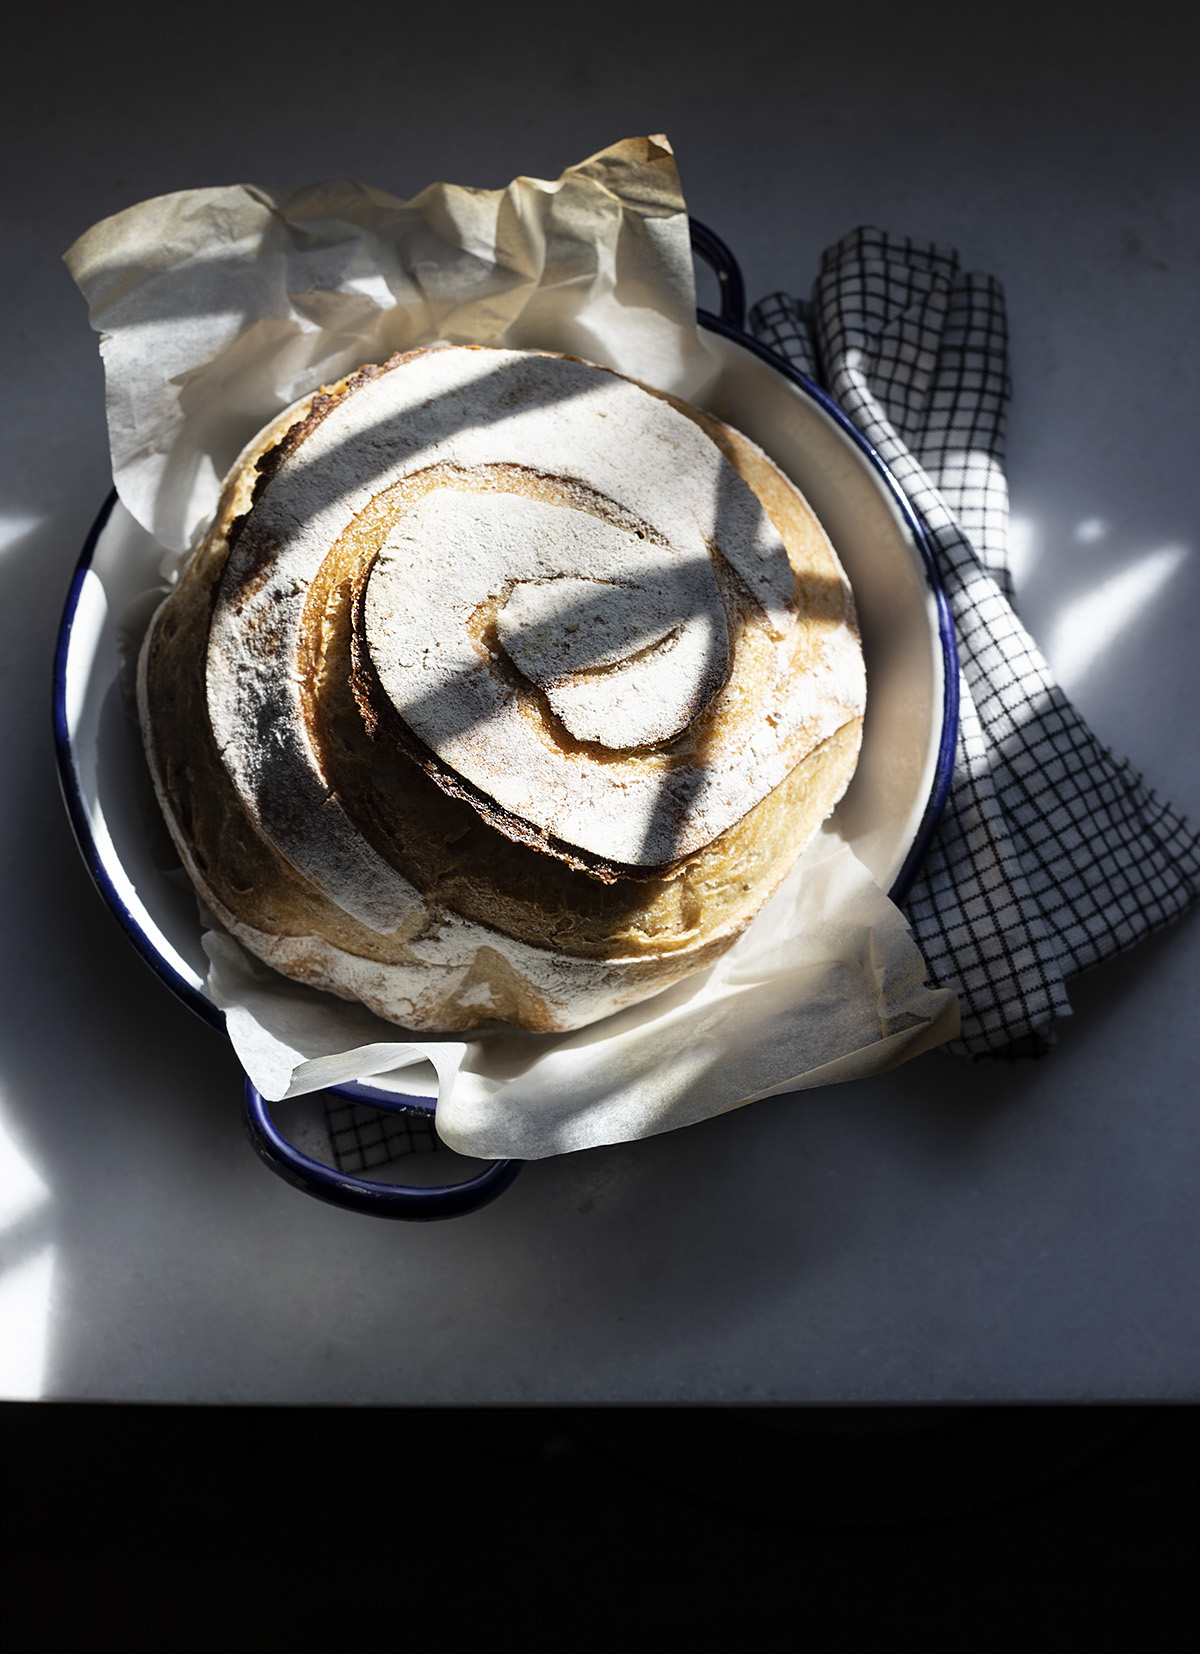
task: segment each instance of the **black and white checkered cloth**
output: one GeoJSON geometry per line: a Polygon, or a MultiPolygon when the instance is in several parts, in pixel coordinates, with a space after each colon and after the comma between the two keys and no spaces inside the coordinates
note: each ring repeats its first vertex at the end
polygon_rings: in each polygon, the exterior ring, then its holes
{"type": "Polygon", "coordinates": [[[324,1107],[331,1157],[337,1169],[346,1174],[362,1174],[412,1155],[433,1152],[444,1149],[434,1127],[432,1114],[384,1111],[326,1092],[324,1107]]]}
{"type": "Polygon", "coordinates": [[[1120,952],[1177,917],[1200,890],[1200,838],[1176,812],[1148,791],[1139,775],[1100,745],[1063,693],[1013,610],[1007,551],[1007,490],[1002,458],[1009,383],[1003,290],[992,277],[962,272],[954,250],[860,227],[825,253],[810,303],[776,293],[753,307],[750,332],[829,392],[893,471],[928,528],[956,629],[960,662],[961,718],[951,793],[937,836],[906,901],[907,915],[935,982],[957,992],[963,1033],[946,1048],[968,1056],[1040,1055],[1053,1043],[1055,1018],[1068,1013],[1067,980],[1120,952]]]}

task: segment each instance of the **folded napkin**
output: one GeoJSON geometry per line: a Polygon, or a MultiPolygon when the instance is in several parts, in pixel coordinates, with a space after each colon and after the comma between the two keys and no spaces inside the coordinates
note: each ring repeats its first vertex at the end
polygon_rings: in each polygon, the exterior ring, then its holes
{"type": "Polygon", "coordinates": [[[994,277],[962,272],[954,250],[864,227],[826,250],[810,303],[775,293],[752,308],[748,327],[756,337],[829,392],[889,466],[927,526],[956,627],[960,664],[960,726],[951,791],[939,831],[904,906],[934,983],[958,994],[963,1030],[943,1048],[971,1057],[1041,1055],[1053,1044],[1055,1019],[1069,1014],[1068,979],[1132,946],[1179,915],[1200,890],[1200,838],[1171,806],[1157,799],[1134,770],[1101,746],[1063,693],[1013,610],[1007,551],[1007,492],[1002,453],[1009,388],[1004,293],[994,277]]]}

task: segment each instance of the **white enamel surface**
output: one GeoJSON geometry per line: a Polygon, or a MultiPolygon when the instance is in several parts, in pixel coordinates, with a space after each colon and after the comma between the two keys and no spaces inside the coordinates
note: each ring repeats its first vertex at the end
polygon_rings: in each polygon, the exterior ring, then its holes
{"type": "Polygon", "coordinates": [[[119,680],[122,670],[132,670],[132,655],[122,635],[127,619],[151,613],[162,550],[136,525],[118,502],[97,542],[91,565],[82,584],[66,661],[64,703],[77,780],[96,855],[119,906],[164,965],[192,989],[203,989],[206,971],[193,898],[163,875],[169,850],[159,841],[157,861],[146,823],[157,827],[157,808],[119,680]]]}

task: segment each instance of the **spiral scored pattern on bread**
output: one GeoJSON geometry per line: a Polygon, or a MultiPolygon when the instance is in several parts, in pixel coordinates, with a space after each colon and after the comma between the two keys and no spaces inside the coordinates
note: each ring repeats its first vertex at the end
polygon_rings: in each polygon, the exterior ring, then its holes
{"type": "Polygon", "coordinates": [[[850,592],[832,549],[803,498],[757,447],[708,415],[573,357],[442,345],[367,368],[282,415],[247,448],[229,476],[214,524],[156,617],[142,652],[138,693],[151,774],[183,862],[211,910],[251,951],[289,976],[359,1001],[408,1028],[456,1032],[496,1017],[537,1031],[578,1027],[712,962],[737,938],[848,785],[859,746],[866,684],[850,592]]]}

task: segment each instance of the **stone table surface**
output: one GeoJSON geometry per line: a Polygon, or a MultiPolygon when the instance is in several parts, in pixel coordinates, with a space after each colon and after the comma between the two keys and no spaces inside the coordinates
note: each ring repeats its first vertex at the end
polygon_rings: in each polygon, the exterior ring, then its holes
{"type": "Polygon", "coordinates": [[[770,1101],[670,1136],[533,1164],[498,1203],[461,1221],[386,1225],[319,1205],[269,1176],[248,1150],[239,1120],[240,1073],[228,1045],[168,995],[130,948],[89,881],[59,799],[50,734],[50,663],[71,568],[109,484],[100,355],[60,254],[86,226],[137,200],[189,186],[356,176],[404,197],[439,177],[494,189],[520,172],[546,178],[624,135],[665,131],[674,143],[690,210],[731,243],[751,295],[809,289],[822,248],[862,222],[957,246],[966,265],[998,275],[1009,296],[1013,383],[1009,462],[1019,612],[1101,740],[1200,820],[1196,619],[1200,606],[1196,316],[1200,239],[1195,164],[1200,113],[1170,31],[1177,7],[1092,7],[1084,14],[1011,7],[988,40],[962,33],[960,7],[758,8],[743,32],[698,27],[670,8],[600,14],[586,29],[541,2],[504,27],[481,9],[422,15],[349,0],[320,38],[269,13],[214,0],[186,48],[147,8],[115,6],[89,37],[27,12],[5,98],[3,494],[0,498],[0,623],[3,627],[4,1038],[0,1047],[0,1396],[157,1401],[312,1403],[885,1402],[1194,1399],[1200,1391],[1197,1019],[1200,931],[1194,914],[1076,985],[1057,1048],[1041,1063],[970,1065],[936,1052],[875,1080],[770,1101]]]}

